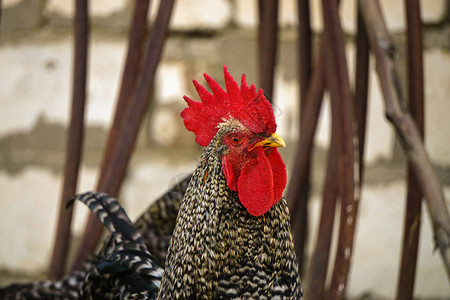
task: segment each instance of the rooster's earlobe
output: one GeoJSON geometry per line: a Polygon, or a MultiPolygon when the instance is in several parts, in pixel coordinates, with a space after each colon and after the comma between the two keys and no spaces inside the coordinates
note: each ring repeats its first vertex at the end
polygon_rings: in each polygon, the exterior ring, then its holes
{"type": "Polygon", "coordinates": [[[226,179],[227,185],[232,191],[238,191],[238,187],[237,182],[238,182],[238,178],[234,172],[232,166],[225,155],[222,158],[222,168],[226,179]]]}

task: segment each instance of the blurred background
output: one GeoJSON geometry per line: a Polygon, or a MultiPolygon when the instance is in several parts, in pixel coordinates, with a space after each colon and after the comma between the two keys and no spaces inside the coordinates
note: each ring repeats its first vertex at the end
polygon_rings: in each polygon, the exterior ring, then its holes
{"type": "MultiPolygon", "coordinates": [[[[73,1],[57,0],[2,0],[0,34],[0,286],[12,281],[45,278],[51,255],[62,183],[71,93],[73,50],[73,1]]],[[[202,73],[207,73],[222,83],[222,66],[226,64],[235,78],[246,72],[248,82],[258,86],[257,61],[257,0],[178,0],[175,4],[168,37],[156,77],[152,105],[148,109],[127,174],[120,198],[131,218],[135,218],[179,176],[192,172],[200,156],[201,148],[194,143],[194,135],[185,129],[179,114],[185,106],[183,94],[198,100],[191,80],[196,79],[203,83],[202,73]]],[[[405,204],[405,158],[390,124],[385,120],[383,101],[375,72],[371,69],[366,152],[366,165],[348,295],[357,298],[372,297],[389,299],[393,297],[398,276],[405,204]]],[[[86,132],[79,186],[79,192],[94,189],[103,149],[112,119],[125,57],[133,1],[119,0],[91,0],[90,4],[91,28],[88,69],[88,89],[86,115],[86,132]]],[[[425,90],[425,125],[426,147],[436,171],[443,182],[445,197],[450,208],[450,100],[450,0],[422,0],[421,5],[423,26],[425,90]]],[[[295,0],[281,0],[279,4],[279,49],[276,67],[273,99],[279,134],[286,140],[288,147],[280,151],[288,166],[292,166],[298,132],[299,114],[299,91],[297,76],[297,9],[295,0]]],[[[450,299],[450,289],[440,256],[433,249],[433,239],[427,209],[422,209],[423,217],[415,291],[417,298],[450,299]]],[[[314,245],[330,129],[329,104],[326,100],[317,132],[313,168],[313,184],[310,211],[311,230],[309,249],[314,245]]],[[[396,63],[405,87],[405,20],[403,0],[382,0],[383,11],[397,51],[396,63]]],[[[354,74],[355,1],[342,0],[341,15],[346,38],[350,74],[354,74]]],[[[87,208],[77,205],[73,227],[75,239],[79,238],[85,223],[87,208]]],[[[323,31],[319,1],[311,1],[312,24],[315,34],[323,31]]],[[[152,5],[151,19],[158,5],[152,5]]]]}

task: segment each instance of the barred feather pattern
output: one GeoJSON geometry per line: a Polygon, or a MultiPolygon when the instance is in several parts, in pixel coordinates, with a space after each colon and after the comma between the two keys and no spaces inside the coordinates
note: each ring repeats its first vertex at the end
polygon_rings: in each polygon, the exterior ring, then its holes
{"type": "Polygon", "coordinates": [[[149,299],[155,299],[162,276],[163,270],[155,259],[148,251],[141,235],[134,226],[121,206],[115,198],[111,197],[104,193],[89,192],[80,195],[75,198],[88,206],[98,217],[111,233],[111,237],[114,242],[114,246],[105,251],[103,260],[92,271],[88,273],[84,281],[81,296],[87,299],[112,299],[120,295],[121,300],[131,296],[131,295],[143,292],[154,293],[147,295],[149,299]]]}
{"type": "Polygon", "coordinates": [[[86,271],[77,271],[56,281],[52,281],[48,280],[44,281],[38,281],[34,282],[13,284],[0,289],[0,299],[11,300],[36,299],[46,299],[63,300],[80,299],[80,287],[86,275],[86,271]]]}
{"type": "MultiPolygon", "coordinates": [[[[168,191],[152,203],[136,221],[135,226],[143,238],[145,244],[157,261],[163,266],[178,212],[180,204],[192,175],[191,174],[175,182],[168,191]]],[[[80,299],[82,286],[87,274],[94,270],[99,263],[117,246],[116,237],[110,235],[104,242],[98,254],[90,257],[86,260],[81,269],[63,277],[57,280],[48,280],[25,283],[18,283],[0,288],[0,299],[8,300],[31,299],[44,299],[65,300],[80,299]]],[[[150,297],[148,292],[134,293],[127,298],[131,299],[145,299],[150,297]]]]}
{"type": "Polygon", "coordinates": [[[223,136],[234,128],[221,127],[202,155],[201,162],[196,169],[182,201],[166,262],[166,266],[157,299],[301,299],[302,293],[297,263],[290,228],[290,219],[286,201],[284,197],[264,215],[259,217],[251,216],[239,201],[237,193],[228,188],[222,170],[221,157],[227,153],[227,148],[222,142],[223,136]]]}
{"type": "Polygon", "coordinates": [[[91,192],[87,192],[77,196],[67,204],[70,205],[73,201],[78,200],[82,202],[89,207],[92,212],[95,213],[100,220],[114,237],[113,241],[120,242],[127,240],[134,241],[143,245],[143,239],[140,233],[136,229],[124,210],[115,198],[111,197],[105,193],[91,192]]]}

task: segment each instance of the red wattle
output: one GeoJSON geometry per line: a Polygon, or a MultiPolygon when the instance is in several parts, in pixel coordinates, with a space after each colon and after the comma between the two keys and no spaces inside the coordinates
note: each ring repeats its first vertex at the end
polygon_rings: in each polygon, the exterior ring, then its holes
{"type": "Polygon", "coordinates": [[[267,212],[270,209],[274,202],[274,185],[272,169],[268,159],[265,154],[263,148],[255,149],[257,152],[257,157],[246,163],[241,171],[238,181],[238,188],[239,198],[242,204],[252,216],[260,216],[267,212]]]}
{"type": "Polygon", "coordinates": [[[241,170],[236,172],[226,155],[222,157],[222,167],[227,184],[230,189],[234,191],[238,191],[240,201],[250,214],[254,216],[259,216],[264,214],[275,204],[280,200],[287,183],[286,167],[277,149],[274,148],[267,151],[261,148],[256,148],[256,156],[248,161],[241,170]]]}
{"type": "Polygon", "coordinates": [[[272,171],[273,183],[274,200],[272,205],[276,204],[281,198],[284,190],[286,186],[287,182],[286,166],[279,153],[278,149],[274,148],[270,153],[267,158],[268,158],[272,171]]]}

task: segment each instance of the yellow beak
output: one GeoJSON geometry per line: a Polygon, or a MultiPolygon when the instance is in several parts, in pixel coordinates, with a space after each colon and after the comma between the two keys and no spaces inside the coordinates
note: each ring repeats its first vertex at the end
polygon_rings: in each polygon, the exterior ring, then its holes
{"type": "Polygon", "coordinates": [[[256,147],[260,146],[265,147],[286,147],[286,144],[284,140],[278,134],[274,133],[270,136],[270,137],[255,144],[250,150],[252,150],[256,147]]]}

